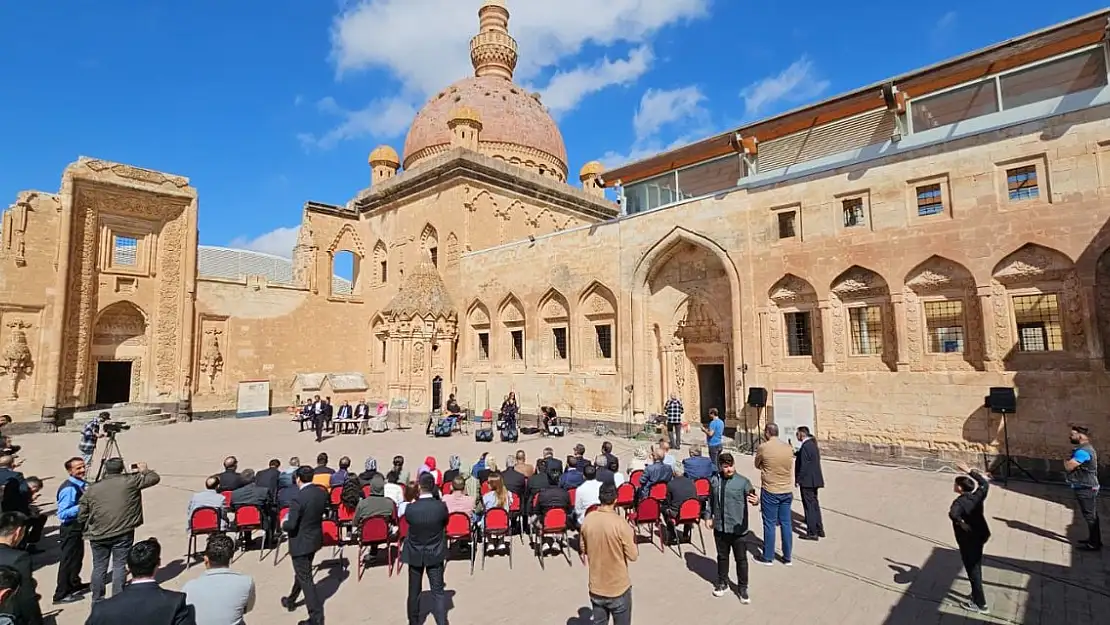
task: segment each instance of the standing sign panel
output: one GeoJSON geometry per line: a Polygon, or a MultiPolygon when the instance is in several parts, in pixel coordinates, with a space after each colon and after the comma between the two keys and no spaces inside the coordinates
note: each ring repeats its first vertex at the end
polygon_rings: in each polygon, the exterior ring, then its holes
{"type": "Polygon", "coordinates": [[[815,421],[815,406],[814,393],[810,391],[782,390],[773,390],[772,394],[773,422],[779,426],[779,438],[793,447],[797,445],[796,430],[799,426],[807,426],[810,430],[812,435],[816,436],[815,421]]]}
{"type": "Polygon", "coordinates": [[[239,383],[238,389],[237,412],[236,417],[241,418],[267,416],[271,415],[270,398],[270,382],[265,380],[245,381],[239,383]]]}

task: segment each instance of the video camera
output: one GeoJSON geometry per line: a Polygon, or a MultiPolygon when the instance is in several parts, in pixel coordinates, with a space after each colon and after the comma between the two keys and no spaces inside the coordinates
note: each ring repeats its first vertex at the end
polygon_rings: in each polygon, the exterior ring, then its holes
{"type": "Polygon", "coordinates": [[[102,424],[103,431],[110,436],[112,436],[121,432],[131,429],[131,425],[117,422],[110,422],[102,424]]]}

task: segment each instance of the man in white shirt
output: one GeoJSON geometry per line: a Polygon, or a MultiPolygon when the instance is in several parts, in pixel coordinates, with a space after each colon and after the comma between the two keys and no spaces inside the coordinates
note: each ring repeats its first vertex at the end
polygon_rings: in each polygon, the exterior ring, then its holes
{"type": "Polygon", "coordinates": [[[597,467],[593,464],[587,464],[583,471],[585,481],[575,490],[575,509],[576,515],[579,525],[585,520],[586,512],[590,506],[596,505],[600,505],[600,489],[603,483],[597,479],[597,467]]]}
{"type": "Polygon", "coordinates": [[[204,574],[186,583],[183,588],[186,595],[186,603],[194,607],[196,625],[244,625],[244,615],[253,609],[255,601],[255,586],[252,577],[229,569],[235,550],[234,540],[225,535],[218,534],[209,537],[204,555],[206,570],[204,574]]]}
{"type": "Polygon", "coordinates": [[[187,531],[191,522],[193,513],[196,509],[205,507],[218,509],[221,519],[221,528],[225,530],[227,526],[226,517],[226,501],[223,495],[220,494],[220,482],[218,476],[211,476],[206,479],[205,484],[206,490],[196,493],[191,498],[188,506],[187,517],[187,531]]]}
{"type": "Polygon", "coordinates": [[[676,461],[673,455],[670,454],[671,444],[665,439],[661,439],[657,446],[662,454],[662,462],[671,468],[672,473],[677,473],[676,468],[676,461]]]}

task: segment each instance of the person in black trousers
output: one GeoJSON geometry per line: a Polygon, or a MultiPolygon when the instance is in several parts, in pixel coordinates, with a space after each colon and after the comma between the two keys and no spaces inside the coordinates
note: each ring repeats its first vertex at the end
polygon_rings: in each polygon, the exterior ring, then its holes
{"type": "Polygon", "coordinates": [[[958,464],[956,469],[965,474],[955,477],[953,490],[958,495],[950,507],[949,516],[952,522],[959,551],[971,585],[971,601],[965,604],[965,609],[978,614],[990,614],[984,594],[981,568],[984,547],[991,535],[984,514],[984,502],[989,490],[989,483],[985,476],[976,469],[970,470],[963,464],[958,464]]]}
{"type": "Polygon", "coordinates": [[[309,618],[301,621],[297,625],[322,625],[324,621],[323,605],[312,577],[313,560],[317,551],[323,547],[322,522],[328,510],[329,495],[323,488],[313,484],[314,473],[312,467],[302,466],[296,471],[296,479],[300,490],[294,497],[289,509],[288,516],[282,527],[289,537],[289,552],[294,572],[294,580],[290,595],[281,599],[282,606],[291,612],[295,609],[297,596],[303,591],[309,618]]]}
{"type": "Polygon", "coordinates": [[[56,497],[57,507],[56,515],[60,524],[59,531],[60,555],[56,589],[53,596],[53,604],[66,604],[81,600],[81,593],[89,589],[89,585],[81,582],[80,577],[84,555],[84,544],[81,525],[77,520],[80,500],[87,488],[85,463],[81,457],[73,457],[66,461],[64,465],[69,477],[58,488],[56,497]]]}
{"type": "Polygon", "coordinates": [[[435,479],[431,474],[425,473],[419,479],[420,494],[418,499],[407,506],[404,515],[408,522],[409,532],[401,554],[402,560],[409,568],[409,582],[407,602],[408,625],[419,624],[419,597],[422,591],[423,577],[427,574],[433,598],[432,614],[437,625],[446,625],[446,607],[444,571],[447,552],[445,532],[449,514],[446,504],[435,497],[436,490],[435,479]]]}
{"type": "Polygon", "coordinates": [[[799,426],[795,432],[800,445],[795,455],[795,477],[796,485],[800,488],[807,533],[803,538],[809,540],[818,540],[825,537],[821,512],[817,491],[825,486],[824,482],[819,450],[816,441],[811,435],[809,428],[805,426],[799,426]]]}

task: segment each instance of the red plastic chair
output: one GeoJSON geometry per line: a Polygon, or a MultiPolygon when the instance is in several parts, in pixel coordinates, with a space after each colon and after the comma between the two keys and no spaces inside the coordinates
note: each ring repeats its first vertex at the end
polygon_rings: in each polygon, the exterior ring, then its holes
{"type": "Polygon", "coordinates": [[[576,488],[572,488],[568,490],[569,501],[572,508],[575,506],[576,500],[576,488]]]}
{"type": "MultiPolygon", "coordinates": [[[[262,511],[260,507],[253,505],[242,505],[235,509],[235,529],[240,535],[243,551],[247,550],[248,545],[245,539],[246,534],[251,531],[262,531],[265,527],[262,511]]],[[[260,561],[264,556],[264,551],[260,549],[260,561]]]]}
{"type": "Polygon", "coordinates": [[[706,478],[698,478],[694,483],[698,498],[707,498],[710,496],[711,488],[710,480],[706,478]]]}
{"type": "Polygon", "coordinates": [[[482,482],[480,486],[480,492],[481,496],[483,496],[490,492],[493,489],[489,485],[488,481],[486,482],[482,482]]]}
{"type": "Polygon", "coordinates": [[[585,516],[589,517],[587,516],[591,513],[595,511],[600,507],[599,504],[594,504],[590,506],[589,506],[585,512],[585,516]]]}
{"type": "Polygon", "coordinates": [[[274,565],[276,566],[279,561],[279,555],[281,543],[288,538],[282,529],[282,525],[288,516],[289,511],[289,507],[285,506],[280,509],[277,518],[277,525],[274,534],[274,538],[275,544],[273,549],[274,557],[274,565]]]}
{"type": "Polygon", "coordinates": [[[441,495],[447,496],[451,494],[453,485],[450,481],[442,485],[441,490],[441,495]]]}
{"type": "Polygon", "coordinates": [[[567,538],[568,519],[566,511],[560,508],[554,508],[546,511],[543,517],[542,524],[537,528],[535,542],[535,552],[543,569],[544,562],[543,549],[543,538],[547,536],[557,537],[562,552],[571,567],[571,562],[568,551],[567,538]]]}
{"type": "Polygon", "coordinates": [[[633,471],[629,474],[629,478],[628,482],[632,484],[637,489],[640,485],[640,479],[644,472],[643,470],[638,469],[633,471]]]}
{"type": "Polygon", "coordinates": [[[649,498],[662,502],[666,500],[667,494],[667,485],[664,483],[656,483],[649,488],[649,498]]]}
{"type": "Polygon", "coordinates": [[[334,486],[330,488],[329,495],[329,502],[331,506],[336,507],[340,506],[341,500],[342,490],[343,486],[334,486]]]}
{"type": "Polygon", "coordinates": [[[231,509],[232,491],[228,490],[220,492],[224,499],[226,509],[231,509]]]}
{"type": "Polygon", "coordinates": [[[391,539],[388,520],[382,517],[372,517],[365,520],[359,529],[357,538],[358,552],[357,578],[360,582],[363,573],[368,566],[365,562],[365,552],[368,547],[385,545],[386,548],[389,576],[393,574],[393,562],[392,551],[388,548],[391,539]]]}
{"type": "Polygon", "coordinates": [[[624,482],[617,489],[617,497],[614,504],[617,508],[625,509],[626,513],[634,505],[635,501],[636,488],[630,482],[624,482]]]}
{"type": "MultiPolygon", "coordinates": [[[[323,543],[322,547],[330,547],[334,548],[334,553],[340,561],[343,568],[345,569],[347,564],[343,557],[343,548],[344,544],[341,537],[339,524],[334,520],[329,519],[323,521],[322,525],[323,543]]],[[[322,566],[323,560],[317,566],[322,566]]]]}
{"type": "MultiPolygon", "coordinates": [[[[649,537],[654,545],[655,539],[655,535],[658,531],[661,518],[661,513],[660,504],[658,500],[649,497],[640,501],[635,510],[629,515],[629,519],[632,523],[636,531],[636,536],[638,539],[640,527],[644,525],[649,525],[651,531],[649,537]]],[[[661,552],[664,550],[661,538],[659,546],[661,552]]]]}
{"type": "Polygon", "coordinates": [[[356,509],[343,504],[338,507],[336,519],[341,529],[347,528],[353,535],[354,529],[354,522],[356,509]]]}
{"type": "Polygon", "coordinates": [[[396,557],[394,561],[396,565],[396,570],[399,575],[403,563],[401,556],[401,550],[404,542],[407,538],[409,528],[407,519],[402,515],[397,522],[397,530],[393,546],[396,550],[396,557]]]}
{"type": "MultiPolygon", "coordinates": [[[[697,526],[699,533],[699,539],[701,543],[701,553],[705,555],[704,537],[702,531],[700,522],[702,509],[701,502],[697,499],[688,499],[680,505],[679,513],[677,517],[674,521],[677,534],[677,527],[681,526],[684,528],[697,526]]],[[[676,540],[679,557],[681,557],[681,539],[676,540]]]]}
{"type": "Polygon", "coordinates": [[[224,533],[221,528],[222,510],[211,507],[201,507],[194,509],[189,520],[189,538],[187,544],[187,554],[186,559],[187,567],[192,566],[194,554],[199,555],[196,546],[197,537],[203,535],[210,535],[224,533]]]}
{"type": "Polygon", "coordinates": [[[484,514],[484,535],[486,544],[482,547],[482,570],[483,570],[490,539],[495,538],[508,546],[509,569],[512,569],[511,515],[507,511],[501,508],[491,508],[484,514]]]}
{"type": "Polygon", "coordinates": [[[365,485],[363,486],[362,487],[362,492],[363,498],[365,498],[370,497],[372,492],[371,487],[370,485],[365,485]]]}
{"type": "Polygon", "coordinates": [[[446,533],[447,548],[450,550],[451,546],[460,541],[466,541],[471,544],[471,562],[473,571],[474,554],[475,550],[473,538],[473,528],[470,515],[463,512],[454,512],[449,515],[447,520],[446,533]]]}

